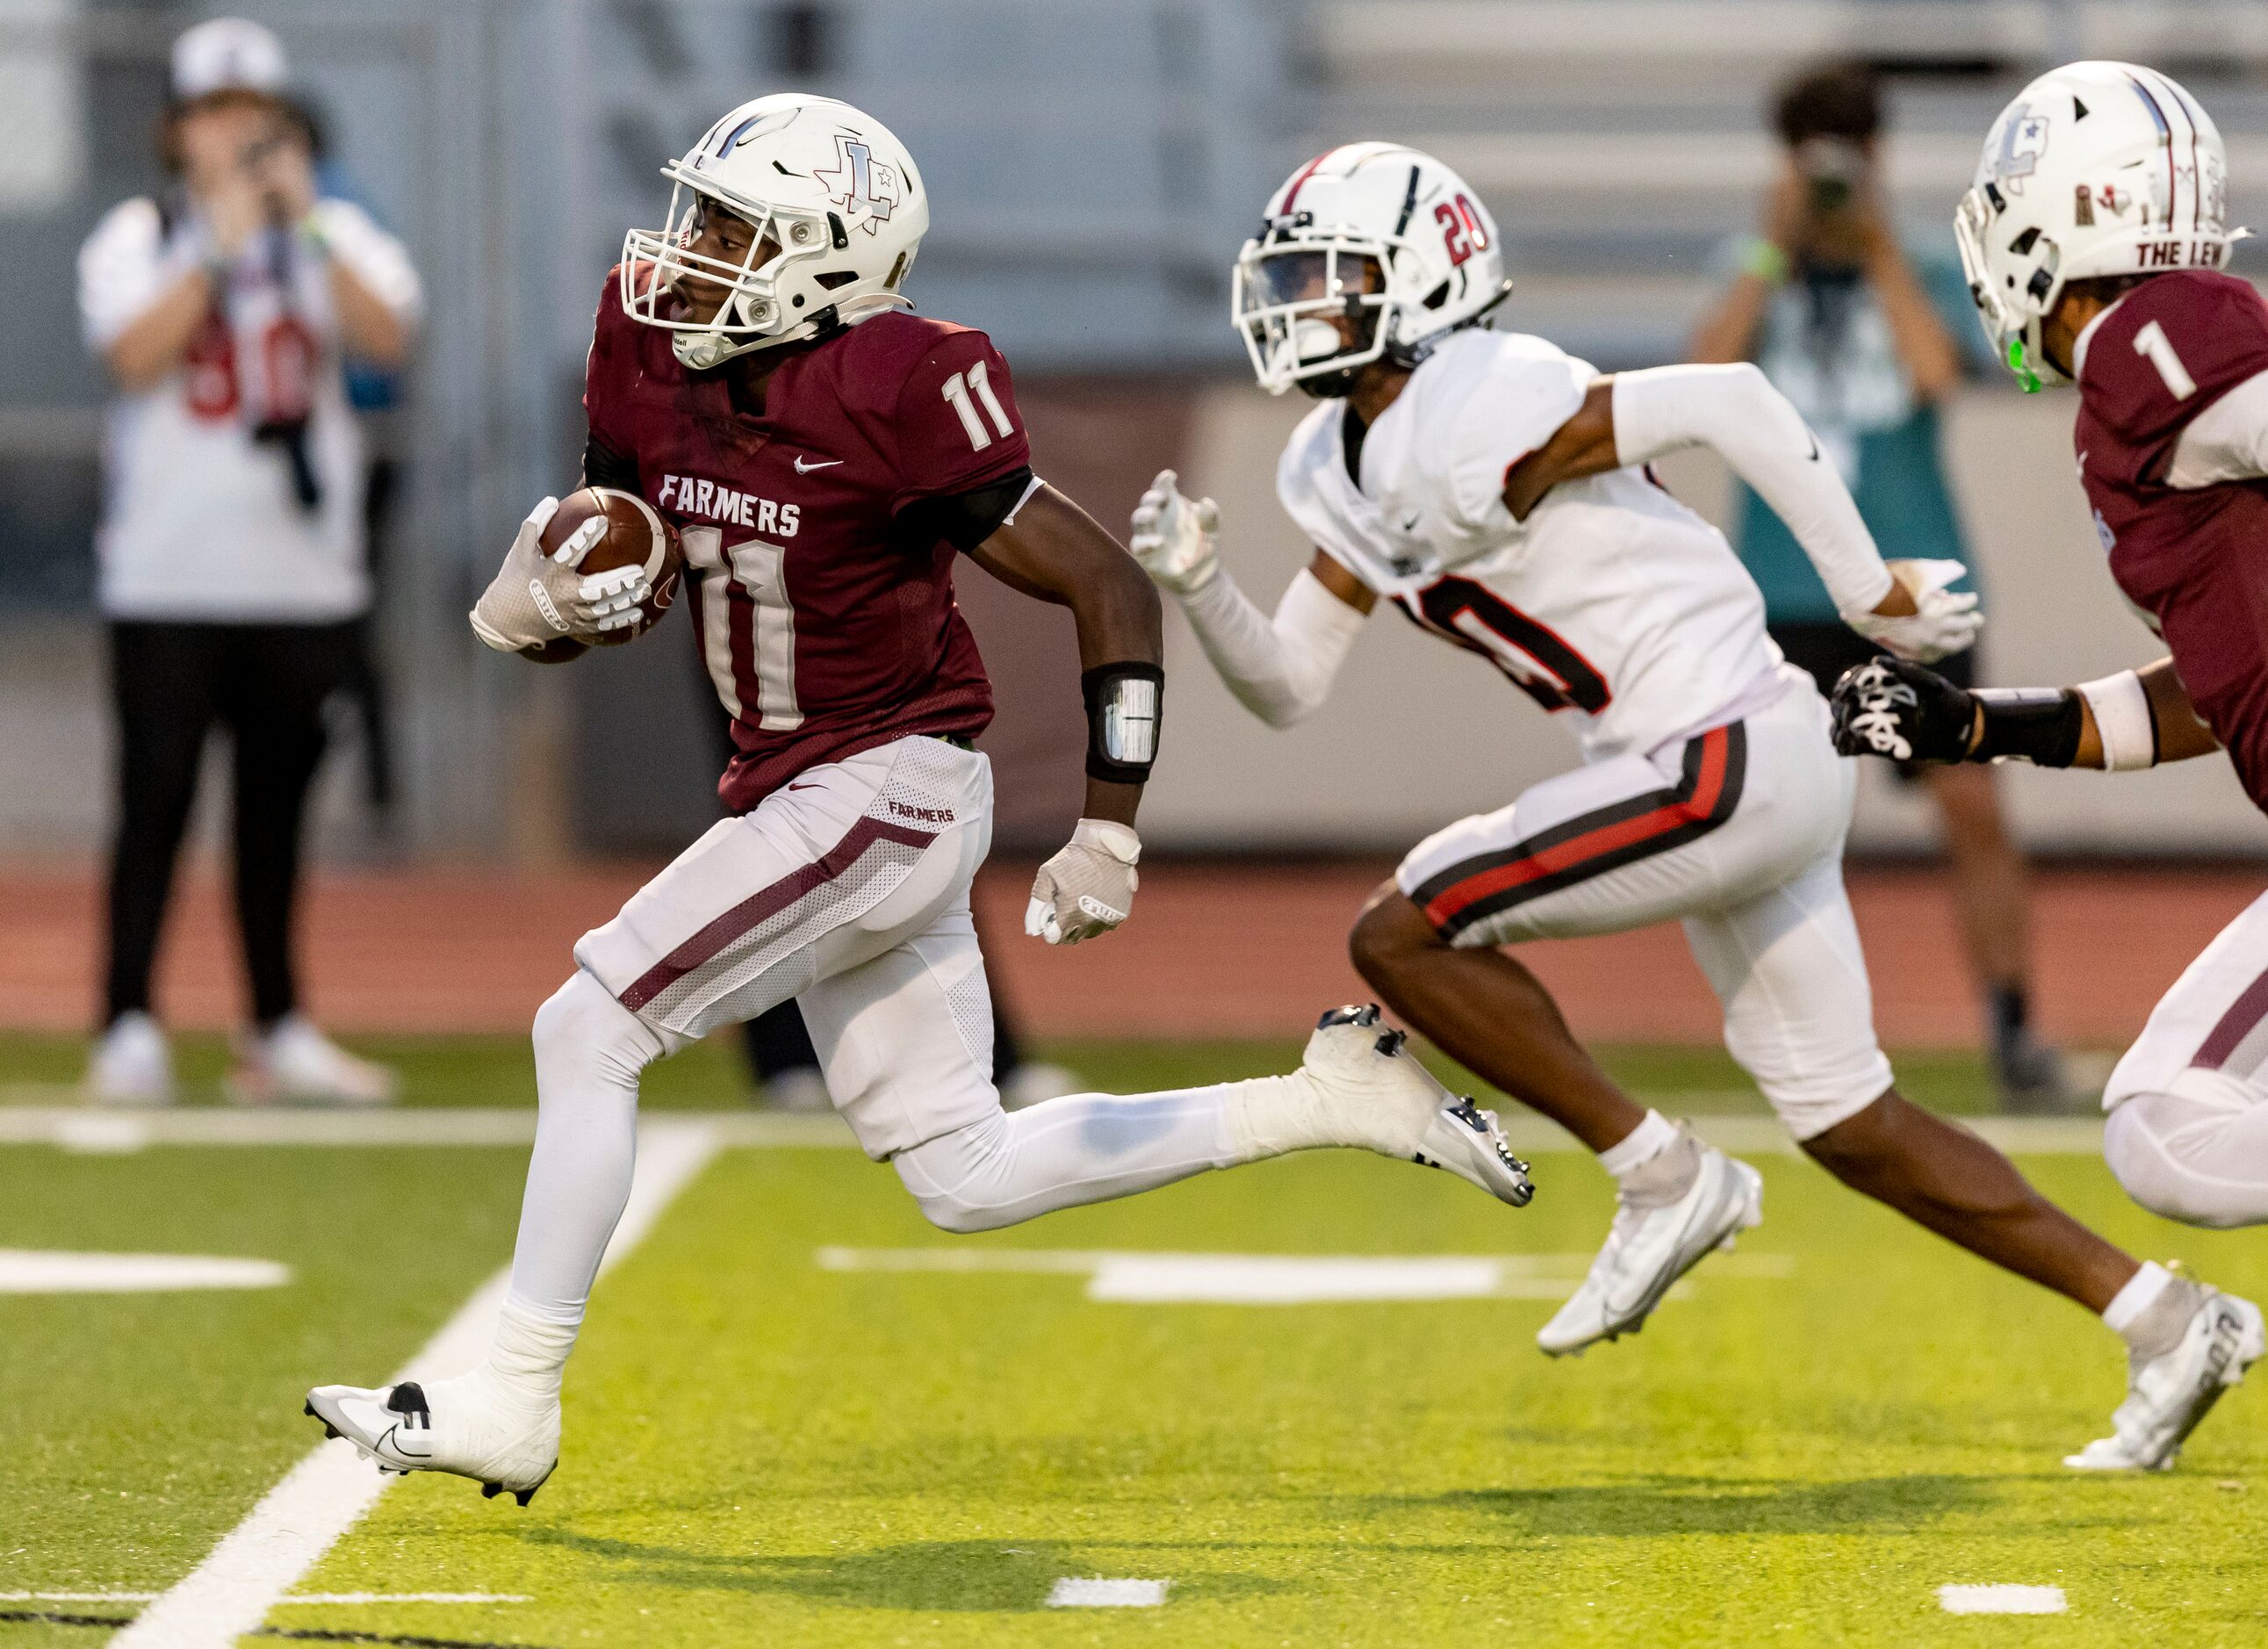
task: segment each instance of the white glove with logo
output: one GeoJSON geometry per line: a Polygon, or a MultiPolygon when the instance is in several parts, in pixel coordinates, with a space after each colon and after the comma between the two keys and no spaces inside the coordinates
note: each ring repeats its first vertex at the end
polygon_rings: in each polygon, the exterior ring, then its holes
{"type": "Polygon", "coordinates": [[[1219,570],[1214,538],[1219,524],[1218,508],[1211,498],[1191,502],[1178,492],[1176,471],[1161,470],[1133,513],[1130,551],[1155,583],[1183,598],[1204,587],[1219,570]]]}
{"type": "Polygon", "coordinates": [[[540,647],[563,637],[588,641],[595,635],[635,622],[637,605],[651,591],[643,566],[631,565],[582,578],[576,572],[585,555],[607,534],[607,518],[593,515],[556,551],[547,556],[540,547],[541,535],[559,506],[559,499],[547,497],[539,502],[522,523],[503,565],[469,615],[471,625],[483,644],[498,652],[517,652],[540,647]]]}
{"type": "Polygon", "coordinates": [[[1141,846],[1133,828],[1114,822],[1081,818],[1068,844],[1040,867],[1024,922],[1027,935],[1043,938],[1049,945],[1072,944],[1114,930],[1126,920],[1139,879],[1135,868],[1141,846]]]}
{"type": "Polygon", "coordinates": [[[1918,611],[1911,615],[1886,616],[1870,612],[1845,615],[1845,621],[1858,633],[1900,658],[1926,664],[1967,649],[1974,644],[1984,622],[1976,593],[1954,593],[1947,587],[1964,575],[1964,564],[1951,559],[1900,559],[1885,563],[1894,579],[1911,594],[1918,611]]]}

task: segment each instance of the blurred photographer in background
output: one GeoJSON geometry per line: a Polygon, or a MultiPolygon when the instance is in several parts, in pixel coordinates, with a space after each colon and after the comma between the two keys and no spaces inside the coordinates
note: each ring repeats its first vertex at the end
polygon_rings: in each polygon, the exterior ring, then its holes
{"type": "MultiPolygon", "coordinates": [[[[1755,233],[1736,245],[1737,276],[1697,325],[1689,353],[1697,362],[1753,360],[1804,416],[1887,556],[1970,561],[1940,460],[1939,405],[1955,393],[1983,343],[1949,235],[1943,247],[1916,257],[1901,246],[1880,185],[1881,85],[1867,64],[1845,62],[1816,68],[1787,83],[1776,97],[1772,120],[1786,151],[1755,233]]],[[[1990,766],[1901,766],[1901,781],[1924,784],[1940,815],[1969,961],[1982,990],[1994,1074],[2006,1109],[2058,1111],[2072,1101],[2058,1056],[2035,1034],[2029,1021],[2029,910],[2026,866],[2006,828],[1990,766]]],[[[1786,656],[1830,691],[1840,674],[1878,651],[1843,623],[1807,556],[1761,499],[1741,487],[1733,537],[1765,596],[1771,633],[1786,656]]],[[[1965,687],[1974,682],[1977,662],[1972,651],[1934,666],[1965,687]]]]}
{"type": "Polygon", "coordinates": [[[420,287],[405,250],[355,205],[318,195],[305,123],[284,100],[284,54],[269,30],[239,19],[215,19],[177,40],[159,155],[171,180],[163,195],[125,201],[104,217],[78,254],[84,332],[120,390],[109,417],[105,512],[97,535],[99,604],[109,623],[118,743],[119,821],[111,871],[106,1017],[86,1079],[93,1101],[159,1105],[175,1097],[168,1043],[150,1011],[152,967],[209,729],[225,725],[232,740],[234,894],[253,1010],[225,1089],[237,1102],[380,1103],[394,1096],[392,1073],[338,1049],[299,1012],[291,942],[306,799],[326,743],[325,703],[354,673],[357,624],[369,608],[361,439],[342,386],[346,356],[391,366],[406,358],[420,306],[420,287]]]}

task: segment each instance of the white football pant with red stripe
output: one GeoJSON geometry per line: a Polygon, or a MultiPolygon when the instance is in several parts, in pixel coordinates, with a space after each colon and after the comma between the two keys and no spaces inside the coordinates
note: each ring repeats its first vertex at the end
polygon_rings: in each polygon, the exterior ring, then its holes
{"type": "Polygon", "coordinates": [[[1454,946],[1487,948],[1530,939],[1614,933],[1677,919],[1725,1011],[1725,1042],[1798,1139],[1808,1138],[1859,1112],[1892,1086],[1891,1070],[1875,1039],[1866,966],[1841,877],[1841,856],[1856,787],[1854,763],[1836,756],[1828,740],[1828,710],[1807,675],[1783,665],[1771,690],[1739,718],[1647,753],[1613,757],[1541,782],[1499,811],[1461,820],[1418,844],[1400,866],[1396,882],[1454,946]]]}
{"type": "Polygon", "coordinates": [[[1057,1209],[1121,1196],[1211,1169],[1308,1146],[1350,1145],[1447,1167],[1506,1199],[1506,1182],[1421,1147],[1454,1101],[1411,1060],[1388,1057],[1360,1027],[1316,1034],[1352,1037],[1362,1051],[1291,1075],[1130,1096],[1077,1093],[1006,1114],[993,1086],[990,999],[969,910],[969,884],[989,843],[992,788],[985,757],[934,739],[913,737],[807,770],[745,815],[719,822],[576,948],[581,968],[537,1013],[534,1035],[540,1112],[509,1295],[513,1312],[565,1329],[541,1338],[543,1370],[556,1371],[630,1188],[641,1070],[717,1027],[799,998],[833,1099],[869,1156],[889,1159],[930,1220],[951,1231],[992,1229],[1057,1209]]]}
{"type": "Polygon", "coordinates": [[[2268,895],[2263,895],[2230,923],[2191,963],[2156,1006],[2140,1035],[2117,1065],[2105,1089],[2105,1156],[2116,1177],[2137,1202],[2164,1217],[2216,1228],[2268,1223],[2268,895]]]}

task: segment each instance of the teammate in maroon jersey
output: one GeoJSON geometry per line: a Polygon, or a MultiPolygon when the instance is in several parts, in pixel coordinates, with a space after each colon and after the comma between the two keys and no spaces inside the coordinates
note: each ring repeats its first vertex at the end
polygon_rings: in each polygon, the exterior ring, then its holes
{"type": "MultiPolygon", "coordinates": [[[[1086,817],[1036,879],[1026,926],[1051,943],[1077,943],[1125,921],[1136,886],[1136,806],[1154,755],[1161,695],[1160,603],[1142,570],[1075,504],[1034,475],[1007,366],[983,332],[913,316],[901,289],[928,222],[927,195],[912,160],[880,123],[838,101],[780,95],[738,107],[666,173],[677,186],[666,231],[631,233],[601,301],[588,365],[586,481],[634,490],[675,523],[699,582],[700,639],[738,746],[720,788],[736,816],[723,820],[576,947],[577,972],[535,1018],[539,1123],[508,1298],[488,1362],[453,1380],[313,1390],[307,1409],[388,1470],[448,1470],[527,1499],[557,1461],[560,1380],[600,1256],[630,1193],[639,1071],[715,1028],[798,998],[835,1101],[869,1156],[891,1162],[929,1218],[956,1233],[990,1228],[1294,1149],[1349,1145],[1447,1168],[1515,1206],[1531,1194],[1491,1115],[1444,1092],[1367,1008],[1327,1013],[1292,1075],[1127,1098],[1081,1093],[1005,1113],[990,1080],[992,1021],[968,890],[990,842],[990,769],[971,745],[992,710],[982,660],[952,596],[957,556],[1076,617],[1090,731],[1086,817]]],[[[581,575],[591,527],[542,554],[551,499],[532,512],[472,621],[487,644],[555,661],[629,620],[649,592],[637,568],[581,575]]]]}
{"type": "MultiPolygon", "coordinates": [[[[2268,308],[2251,284],[2222,272],[2232,238],[2224,226],[2225,150],[2213,123],[2183,86],[2154,70],[2114,63],[2083,63],[2038,78],[1997,120],[1955,223],[1973,294],[1986,328],[2025,384],[2077,383],[2079,470],[2114,580],[2171,651],[2154,665],[2066,688],[1966,692],[1924,668],[1890,661],[1856,667],[1837,686],[1837,744],[1845,754],[2127,769],[2226,750],[2253,800],[2268,810],[2268,308]]],[[[2216,1227],[2268,1222],[2268,896],[2220,933],[2161,1002],[2106,1086],[2104,1151],[2113,1173],[2138,1203],[2169,1218],[2216,1227]]],[[[2148,1265],[2120,1297],[2137,1325],[2128,1397],[2113,1420],[2117,1431],[2068,1462],[2088,1469],[2162,1465],[2213,1401],[2267,1347],[2259,1307],[2148,1265]]]]}

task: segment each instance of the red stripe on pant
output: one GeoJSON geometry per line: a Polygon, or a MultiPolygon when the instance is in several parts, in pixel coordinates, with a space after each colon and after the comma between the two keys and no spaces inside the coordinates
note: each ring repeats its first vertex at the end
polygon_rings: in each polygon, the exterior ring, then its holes
{"type": "Polygon", "coordinates": [[[1691,794],[1643,814],[1576,836],[1540,851],[1487,869],[1449,887],[1425,906],[1425,914],[1437,929],[1445,926],[1474,902],[1535,880],[1580,867],[1583,863],[1707,819],[1719,801],[1727,777],[1731,740],[1729,728],[1719,728],[1702,736],[1702,757],[1691,794]]]}
{"type": "Polygon", "coordinates": [[[2193,1067],[2219,1071],[2268,1013],[2268,973],[2254,980],[2228,1009],[2199,1048],[2191,1063],[2193,1067]]]}
{"type": "Polygon", "coordinates": [[[703,966],[762,923],[855,866],[869,847],[884,840],[924,849],[936,839],[936,834],[862,815],[842,839],[814,863],[802,866],[716,917],[638,978],[619,998],[624,1006],[637,1012],[679,979],[703,966]]]}

